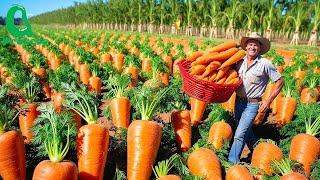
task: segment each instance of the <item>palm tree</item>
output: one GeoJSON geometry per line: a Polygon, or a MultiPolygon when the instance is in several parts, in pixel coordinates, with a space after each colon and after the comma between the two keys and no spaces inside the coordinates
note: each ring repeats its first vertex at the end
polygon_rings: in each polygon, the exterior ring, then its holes
{"type": "Polygon", "coordinates": [[[316,0],[318,1],[314,2],[313,6],[311,6],[313,10],[314,13],[312,19],[313,17],[313,26],[312,28],[310,37],[308,43],[309,46],[316,46],[317,44],[317,39],[318,35],[317,30],[318,32],[318,27],[320,24],[320,0],[316,0]]]}

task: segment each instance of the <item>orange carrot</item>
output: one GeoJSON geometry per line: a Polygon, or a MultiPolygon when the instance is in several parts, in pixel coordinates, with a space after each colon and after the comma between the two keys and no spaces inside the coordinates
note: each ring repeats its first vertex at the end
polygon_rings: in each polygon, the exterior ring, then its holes
{"type": "Polygon", "coordinates": [[[233,135],[231,126],[227,123],[223,121],[219,121],[221,122],[215,122],[211,127],[209,132],[208,141],[209,144],[212,144],[215,149],[220,149],[223,145],[225,140],[228,141],[230,141],[233,135]]]}
{"type": "Polygon", "coordinates": [[[254,149],[251,162],[251,165],[255,167],[259,168],[265,172],[261,173],[264,174],[271,175],[271,167],[270,167],[272,159],[273,160],[281,160],[283,156],[281,149],[277,146],[275,144],[266,142],[261,142],[263,143],[259,143],[254,149]]]}
{"type": "Polygon", "coordinates": [[[81,64],[79,68],[80,68],[79,71],[80,80],[83,84],[87,85],[89,84],[89,80],[92,75],[87,64],[81,64]]]}
{"type": "Polygon", "coordinates": [[[160,144],[162,133],[160,125],[155,122],[151,121],[143,120],[134,120],[130,125],[128,129],[127,142],[127,180],[137,180],[135,179],[143,180],[149,180],[152,172],[152,167],[155,161],[160,144]]]}
{"type": "Polygon", "coordinates": [[[317,102],[318,99],[320,94],[317,88],[303,88],[301,92],[301,102],[304,103],[312,103],[317,102]]]}
{"type": "Polygon", "coordinates": [[[128,128],[130,119],[130,111],[131,107],[129,99],[126,97],[121,97],[119,98],[115,98],[111,101],[110,108],[112,115],[112,123],[117,127],[128,128]]]}
{"type": "Polygon", "coordinates": [[[121,71],[123,67],[124,63],[124,54],[122,53],[118,53],[115,55],[114,62],[113,61],[115,68],[119,71],[121,71]]]}
{"type": "Polygon", "coordinates": [[[219,84],[223,84],[225,82],[226,78],[227,77],[224,77],[222,78],[215,83],[219,84]]]}
{"type": "Polygon", "coordinates": [[[161,72],[159,73],[158,74],[158,78],[162,83],[163,84],[166,86],[170,85],[169,84],[170,76],[169,78],[169,73],[161,72]]]}
{"type": "Polygon", "coordinates": [[[169,74],[172,74],[173,68],[173,63],[172,56],[168,55],[164,55],[163,57],[162,55],[163,60],[168,68],[169,74]]]}
{"type": "Polygon", "coordinates": [[[7,131],[9,132],[1,133],[0,131],[0,174],[4,180],[16,180],[20,179],[22,180],[26,179],[26,167],[25,148],[23,140],[23,136],[19,132],[15,131],[7,131]]]}
{"type": "Polygon", "coordinates": [[[223,63],[220,67],[221,70],[222,68],[230,66],[241,60],[246,54],[247,53],[243,50],[240,50],[232,56],[227,60],[224,62],[223,63]]]}
{"type": "Polygon", "coordinates": [[[194,61],[199,57],[203,55],[203,52],[199,51],[195,51],[197,52],[193,52],[186,58],[186,62],[187,61],[193,62],[194,61]]]}
{"type": "Polygon", "coordinates": [[[131,84],[130,82],[129,87],[133,87],[137,86],[139,73],[137,68],[133,66],[131,67],[129,67],[125,68],[124,73],[127,74],[131,74],[131,84]]]}
{"type": "Polygon", "coordinates": [[[280,100],[279,105],[276,116],[277,126],[277,127],[281,127],[285,125],[290,122],[293,118],[296,108],[297,104],[296,100],[292,97],[282,97],[280,100]]]}
{"type": "Polygon", "coordinates": [[[53,70],[56,70],[60,65],[61,64],[61,60],[58,58],[53,58],[53,60],[51,62],[51,66],[49,67],[53,70]]]}
{"type": "Polygon", "coordinates": [[[186,152],[191,146],[191,122],[190,115],[189,111],[183,110],[179,111],[177,111],[172,113],[171,116],[171,122],[175,133],[176,141],[177,144],[179,148],[182,152],[186,152]]]}
{"type": "Polygon", "coordinates": [[[32,134],[31,129],[33,126],[34,122],[37,117],[39,113],[37,110],[38,105],[34,103],[30,103],[28,106],[27,112],[23,113],[20,113],[19,118],[19,125],[22,135],[26,137],[26,143],[30,143],[30,142],[32,138],[32,134]]]}
{"type": "Polygon", "coordinates": [[[167,176],[162,176],[157,180],[181,180],[181,178],[179,176],[175,175],[165,175],[167,176]]]}
{"type": "Polygon", "coordinates": [[[230,40],[228,41],[227,41],[223,43],[213,47],[211,48],[209,48],[205,51],[208,52],[218,52],[225,51],[231,48],[235,48],[237,45],[238,44],[234,41],[230,40]]]}
{"type": "Polygon", "coordinates": [[[102,82],[100,77],[96,76],[93,75],[93,76],[89,78],[89,87],[90,91],[97,92],[95,93],[100,93],[101,91],[102,82]]]}
{"type": "Polygon", "coordinates": [[[206,179],[214,180],[213,179],[217,180],[222,179],[220,162],[218,157],[214,152],[209,149],[205,148],[199,148],[191,153],[188,158],[187,163],[187,165],[190,171],[193,175],[206,177],[204,178],[206,179]]]}
{"type": "Polygon", "coordinates": [[[214,81],[215,77],[216,79],[217,73],[215,70],[210,76],[209,74],[209,80],[210,82],[214,81]]]}
{"type": "Polygon", "coordinates": [[[238,76],[237,72],[233,69],[230,69],[228,73],[228,76],[225,82],[228,84],[230,81],[237,77],[238,77],[238,76]]]}
{"type": "Polygon", "coordinates": [[[239,77],[235,77],[237,78],[234,78],[227,83],[224,84],[235,84],[239,81],[239,77]]]}
{"type": "Polygon", "coordinates": [[[205,102],[192,97],[190,97],[191,110],[190,112],[191,122],[192,126],[197,126],[200,122],[202,118],[207,105],[207,103],[205,102]]]}
{"type": "Polygon", "coordinates": [[[37,165],[34,171],[34,173],[32,179],[35,180],[53,180],[57,179],[62,180],[78,180],[78,170],[76,164],[71,161],[53,162],[49,160],[44,160],[37,165]]]}
{"type": "Polygon", "coordinates": [[[79,178],[80,180],[93,179],[102,180],[104,173],[105,165],[107,157],[109,141],[109,132],[106,127],[99,124],[88,124],[90,125],[85,125],[80,128],[77,138],[77,154],[78,158],[79,178]]]}
{"type": "Polygon", "coordinates": [[[41,78],[44,78],[46,75],[46,69],[42,67],[36,68],[37,67],[33,67],[32,70],[32,72],[35,72],[33,73],[41,78]]]}
{"type": "Polygon", "coordinates": [[[253,126],[257,126],[257,125],[261,124],[264,119],[265,115],[265,112],[261,112],[259,110],[253,122],[253,126]]]}
{"type": "Polygon", "coordinates": [[[141,65],[141,71],[144,72],[150,72],[152,68],[151,65],[150,58],[142,58],[141,65]]]}
{"type": "Polygon", "coordinates": [[[215,61],[211,62],[206,68],[205,71],[201,76],[202,78],[206,77],[214,71],[220,67],[221,63],[217,61],[215,61]]]}
{"type": "Polygon", "coordinates": [[[107,53],[103,54],[102,54],[100,58],[101,65],[102,64],[111,63],[112,62],[112,58],[111,54],[107,53]]]}
{"type": "Polygon", "coordinates": [[[290,173],[280,177],[280,180],[308,180],[308,178],[307,178],[303,175],[297,172],[293,172],[291,173],[290,173]]]}
{"type": "MultiPolygon", "coordinates": [[[[264,101],[273,93],[275,86],[275,84],[270,82],[269,82],[264,93],[262,97],[262,101],[264,101]]],[[[272,108],[272,105],[271,106],[272,108]]]]}
{"type": "Polygon", "coordinates": [[[295,160],[303,164],[304,169],[308,176],[309,174],[310,176],[311,166],[316,160],[317,160],[320,153],[320,142],[315,136],[305,133],[301,133],[299,134],[294,136],[291,142],[289,157],[291,160],[295,160]]]}
{"type": "Polygon", "coordinates": [[[194,65],[196,66],[192,66],[191,69],[191,74],[194,75],[200,75],[204,73],[206,68],[206,66],[202,65],[194,65]]]}
{"type": "Polygon", "coordinates": [[[214,80],[217,81],[219,81],[222,77],[223,79],[223,77],[228,71],[230,67],[226,67],[221,69],[219,68],[220,69],[217,74],[217,75],[214,80]]]}
{"type": "Polygon", "coordinates": [[[209,53],[207,53],[202,56],[198,58],[197,59],[196,61],[192,62],[192,65],[200,64],[204,64],[204,65],[209,63],[213,61],[220,61],[222,62],[228,59],[234,55],[234,54],[238,52],[238,48],[231,48],[227,50],[220,53],[215,52],[209,53]]]}
{"type": "Polygon", "coordinates": [[[245,166],[237,164],[238,165],[235,165],[229,168],[226,173],[226,180],[254,180],[253,176],[251,174],[247,168],[245,166]]]}

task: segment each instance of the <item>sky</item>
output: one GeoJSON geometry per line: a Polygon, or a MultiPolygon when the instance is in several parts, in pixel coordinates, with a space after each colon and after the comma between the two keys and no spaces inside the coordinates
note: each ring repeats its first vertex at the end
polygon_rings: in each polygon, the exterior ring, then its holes
{"type": "MultiPolygon", "coordinates": [[[[63,8],[71,6],[76,2],[85,2],[88,0],[1,0],[0,5],[0,16],[5,17],[7,13],[7,12],[13,4],[18,4],[23,6],[26,10],[27,16],[29,17],[33,16],[46,12],[61,8],[63,7],[63,8]]],[[[17,17],[18,13],[16,13],[17,17]]],[[[20,16],[21,18],[21,14],[20,12],[20,16]]]]}

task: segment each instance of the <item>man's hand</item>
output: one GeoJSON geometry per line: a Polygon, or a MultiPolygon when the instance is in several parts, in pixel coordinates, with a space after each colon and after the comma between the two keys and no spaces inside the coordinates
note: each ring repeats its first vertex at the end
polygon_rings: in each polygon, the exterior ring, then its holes
{"type": "Polygon", "coordinates": [[[263,113],[267,112],[270,107],[271,102],[267,100],[263,101],[260,103],[258,112],[265,112],[263,113]]]}

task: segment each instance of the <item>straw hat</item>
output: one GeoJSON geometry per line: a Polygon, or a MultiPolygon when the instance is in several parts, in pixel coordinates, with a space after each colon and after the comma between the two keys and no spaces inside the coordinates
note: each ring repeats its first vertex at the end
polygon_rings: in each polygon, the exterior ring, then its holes
{"type": "Polygon", "coordinates": [[[240,42],[240,46],[245,50],[246,50],[247,41],[250,40],[256,40],[260,42],[261,46],[260,55],[264,54],[269,51],[270,47],[270,41],[267,39],[262,37],[261,35],[256,32],[252,32],[248,37],[242,37],[240,42]]]}

